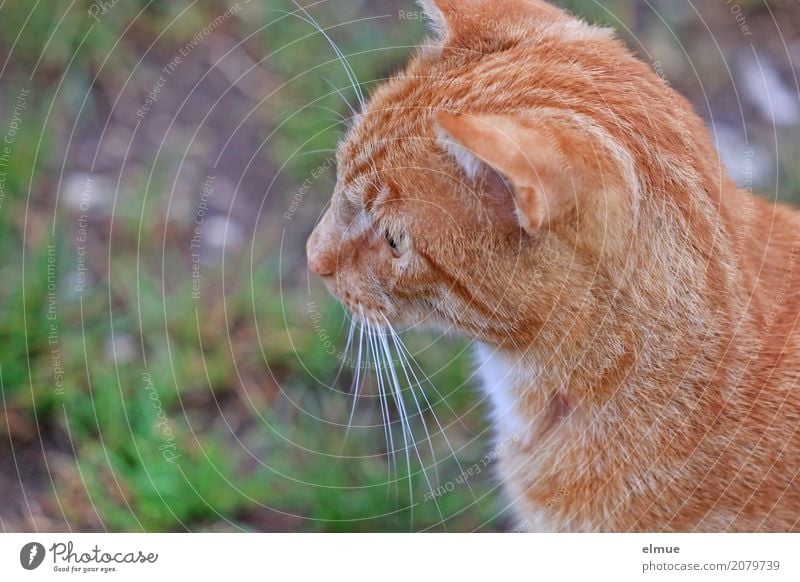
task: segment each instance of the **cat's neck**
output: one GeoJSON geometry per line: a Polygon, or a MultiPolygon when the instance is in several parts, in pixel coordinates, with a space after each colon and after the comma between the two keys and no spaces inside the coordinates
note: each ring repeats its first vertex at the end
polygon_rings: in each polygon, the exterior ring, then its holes
{"type": "Polygon", "coordinates": [[[536,377],[530,388],[543,393],[550,399],[561,392],[582,403],[604,403],[615,396],[654,383],[676,387],[689,384],[711,385],[720,369],[737,370],[745,358],[739,351],[737,338],[754,335],[755,327],[751,303],[744,290],[748,288],[740,268],[732,260],[735,242],[719,235],[714,247],[706,254],[686,245],[683,225],[656,217],[649,229],[645,227],[633,243],[636,250],[622,261],[604,267],[585,290],[571,295],[570,302],[552,311],[529,338],[514,337],[492,347],[506,361],[536,377]],[[723,366],[708,367],[708,361],[716,361],[723,366]]]}

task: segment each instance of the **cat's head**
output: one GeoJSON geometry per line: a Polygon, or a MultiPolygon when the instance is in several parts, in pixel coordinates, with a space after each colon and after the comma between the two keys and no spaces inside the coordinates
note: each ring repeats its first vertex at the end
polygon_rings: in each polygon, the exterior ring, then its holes
{"type": "Polygon", "coordinates": [[[329,290],[353,313],[381,324],[384,318],[403,325],[431,324],[456,330],[484,341],[499,342],[511,336],[523,342],[538,331],[559,305],[577,313],[590,300],[592,286],[603,285],[608,265],[625,260],[637,214],[639,180],[636,139],[651,139],[657,148],[662,138],[678,152],[682,147],[678,135],[670,126],[671,112],[683,106],[652,71],[633,57],[609,30],[594,27],[538,0],[436,0],[423,3],[437,33],[402,72],[378,88],[338,150],[338,180],[331,204],[309,239],[307,249],[310,270],[323,277],[329,290]]]}

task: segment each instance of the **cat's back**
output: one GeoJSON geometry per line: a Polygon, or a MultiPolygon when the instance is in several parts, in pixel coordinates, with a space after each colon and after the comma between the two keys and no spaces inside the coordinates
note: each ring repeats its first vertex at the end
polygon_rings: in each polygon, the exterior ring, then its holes
{"type": "MultiPolygon", "coordinates": [[[[800,383],[800,210],[781,204],[775,204],[756,196],[742,198],[740,221],[738,254],[746,279],[756,326],[751,353],[764,354],[764,364],[775,371],[782,369],[800,383]]],[[[800,385],[796,393],[800,402],[800,385]]]]}

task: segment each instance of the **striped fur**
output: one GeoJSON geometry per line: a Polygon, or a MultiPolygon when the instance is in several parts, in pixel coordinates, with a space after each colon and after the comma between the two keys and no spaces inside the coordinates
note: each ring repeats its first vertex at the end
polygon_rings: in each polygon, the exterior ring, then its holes
{"type": "Polygon", "coordinates": [[[607,30],[592,27],[542,2],[521,0],[429,0],[437,32],[402,72],[379,88],[339,149],[339,181],[330,208],[308,241],[309,268],[323,276],[330,290],[354,312],[380,313],[396,322],[450,329],[480,343],[479,371],[495,404],[493,417],[501,451],[499,471],[522,529],[574,531],[795,531],[800,529],[800,332],[796,329],[800,307],[800,212],[749,196],[727,178],[706,128],[687,102],[607,30]],[[387,245],[387,234],[410,236],[410,250],[397,257],[387,245]]]}

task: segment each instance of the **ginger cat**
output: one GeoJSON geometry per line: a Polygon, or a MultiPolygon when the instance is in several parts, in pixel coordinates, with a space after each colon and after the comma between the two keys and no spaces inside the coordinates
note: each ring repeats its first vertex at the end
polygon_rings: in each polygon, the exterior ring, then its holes
{"type": "Polygon", "coordinates": [[[500,454],[499,472],[521,528],[534,531],[797,531],[800,527],[800,333],[796,324],[800,309],[800,212],[756,198],[737,188],[726,175],[706,127],[687,102],[607,30],[592,26],[544,2],[529,0],[434,0],[423,4],[437,31],[401,73],[378,88],[338,152],[338,183],[330,207],[307,242],[309,267],[351,312],[375,323],[422,324],[456,331],[476,341],[479,372],[491,401],[500,454]]]}

